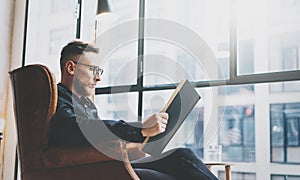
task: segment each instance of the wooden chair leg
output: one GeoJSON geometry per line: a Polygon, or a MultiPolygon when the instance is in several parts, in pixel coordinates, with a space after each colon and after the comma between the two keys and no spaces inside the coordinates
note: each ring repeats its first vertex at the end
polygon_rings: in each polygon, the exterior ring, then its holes
{"type": "Polygon", "coordinates": [[[225,172],[226,180],[230,180],[231,178],[231,166],[229,165],[225,165],[225,172]]]}
{"type": "Polygon", "coordinates": [[[231,165],[226,163],[220,162],[206,162],[205,164],[208,169],[211,170],[212,166],[224,166],[225,168],[225,178],[226,180],[230,180],[231,178],[231,165]]]}

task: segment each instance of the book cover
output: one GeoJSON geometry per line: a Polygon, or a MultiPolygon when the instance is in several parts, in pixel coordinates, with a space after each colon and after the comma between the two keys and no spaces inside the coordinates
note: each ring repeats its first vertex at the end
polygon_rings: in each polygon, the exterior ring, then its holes
{"type": "Polygon", "coordinates": [[[166,112],[169,114],[169,118],[167,126],[165,132],[158,135],[150,138],[150,141],[144,144],[143,151],[153,156],[158,155],[162,152],[171,139],[175,134],[178,129],[192,110],[201,97],[194,88],[192,84],[187,80],[185,80],[180,83],[175,90],[167,103],[161,112],[166,112]]]}

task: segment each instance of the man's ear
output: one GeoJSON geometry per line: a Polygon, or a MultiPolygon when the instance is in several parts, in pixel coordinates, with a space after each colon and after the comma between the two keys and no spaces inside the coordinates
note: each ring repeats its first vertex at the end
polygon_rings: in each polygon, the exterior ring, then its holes
{"type": "Polygon", "coordinates": [[[67,61],[65,67],[68,74],[73,75],[75,74],[75,68],[76,70],[75,65],[72,61],[67,61]]]}

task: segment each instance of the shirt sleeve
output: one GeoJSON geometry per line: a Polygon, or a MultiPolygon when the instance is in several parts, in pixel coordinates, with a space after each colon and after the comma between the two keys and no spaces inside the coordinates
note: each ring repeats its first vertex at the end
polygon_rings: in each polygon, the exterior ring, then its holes
{"type": "Polygon", "coordinates": [[[127,123],[122,120],[117,121],[111,120],[101,120],[98,118],[93,119],[85,117],[79,115],[74,113],[73,109],[66,107],[62,108],[56,113],[51,122],[50,135],[49,143],[56,146],[79,146],[94,143],[98,143],[116,140],[121,139],[130,142],[143,142],[144,138],[141,132],[142,128],[142,124],[139,122],[127,123]]]}
{"type": "Polygon", "coordinates": [[[112,132],[117,136],[122,139],[131,142],[143,142],[145,138],[143,137],[141,132],[142,130],[142,123],[140,122],[132,122],[128,123],[122,120],[117,121],[109,120],[103,120],[106,125],[110,130],[112,132]]]}

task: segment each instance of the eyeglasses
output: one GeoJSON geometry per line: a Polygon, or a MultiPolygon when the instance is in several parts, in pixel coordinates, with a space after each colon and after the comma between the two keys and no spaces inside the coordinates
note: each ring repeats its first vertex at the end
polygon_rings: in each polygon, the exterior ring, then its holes
{"type": "Polygon", "coordinates": [[[100,66],[95,66],[82,63],[75,61],[71,61],[75,64],[82,65],[89,67],[89,70],[92,71],[93,71],[93,75],[95,76],[98,75],[102,75],[104,70],[99,67],[100,66]]]}

